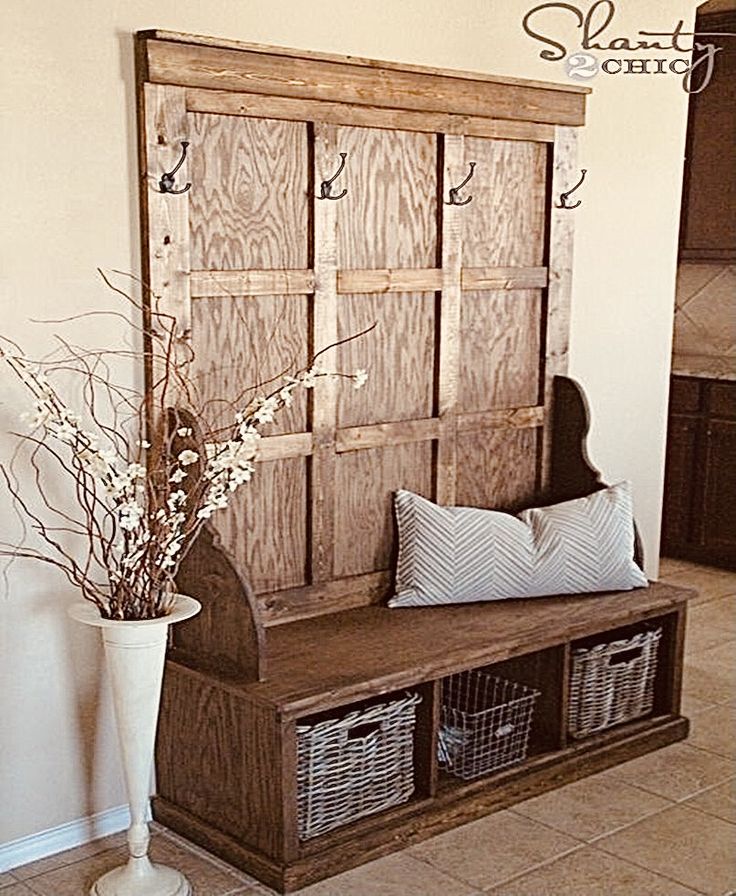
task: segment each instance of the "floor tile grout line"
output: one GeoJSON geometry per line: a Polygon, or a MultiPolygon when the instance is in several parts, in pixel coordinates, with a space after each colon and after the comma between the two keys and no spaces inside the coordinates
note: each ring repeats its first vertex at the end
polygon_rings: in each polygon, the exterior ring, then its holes
{"type": "Polygon", "coordinates": [[[714,749],[709,748],[705,746],[701,746],[693,742],[688,739],[687,744],[697,750],[711,756],[716,756],[720,758],[728,760],[733,764],[735,757],[731,755],[727,755],[723,753],[719,753],[714,749]]]}
{"type": "MultiPolygon", "coordinates": [[[[625,783],[634,788],[642,792],[668,800],[674,805],[679,805],[692,798],[714,787],[719,786],[728,781],[734,776],[730,771],[726,777],[704,787],[689,793],[684,796],[675,798],[663,796],[661,793],[648,789],[642,785],[633,783],[626,779],[622,778],[615,778],[615,780],[625,783]]],[[[719,756],[717,757],[722,759],[725,757],[719,756]]],[[[712,756],[717,754],[708,754],[712,756]]]]}
{"type": "Polygon", "coordinates": [[[630,823],[618,827],[595,837],[588,841],[589,845],[594,845],[607,837],[612,836],[628,829],[645,820],[648,820],[673,808],[679,805],[679,802],[668,800],[669,805],[664,806],[652,811],[630,823]]]}
{"type": "MultiPolygon", "coordinates": [[[[64,868],[71,867],[85,861],[92,859],[97,858],[105,853],[125,848],[123,844],[118,846],[108,846],[94,852],[86,854],[77,858],[73,858],[46,870],[35,873],[22,878],[17,878],[18,882],[28,884],[28,882],[37,879],[42,876],[56,872],[64,868]]],[[[74,852],[87,844],[82,844],[82,846],[73,848],[74,852]]],[[[59,854],[53,854],[45,858],[50,859],[59,854]]],[[[42,862],[45,859],[40,859],[36,861],[42,862]]],[[[22,865],[17,868],[24,868],[22,865]]],[[[88,841],[92,843],[96,841],[88,841]]]]}
{"type": "Polygon", "coordinates": [[[559,860],[582,850],[588,845],[584,842],[579,842],[573,847],[541,861],[528,867],[521,871],[499,881],[495,882],[487,887],[482,887],[481,891],[492,896],[493,890],[522,879],[527,876],[554,863],[559,860]]]}
{"type": "Polygon", "coordinates": [[[650,873],[654,874],[679,885],[690,889],[701,896],[709,896],[708,892],[698,889],[692,885],[660,871],[656,871],[640,862],[633,859],[627,856],[625,857],[612,852],[597,844],[594,848],[616,859],[626,862],[650,873]]]}
{"type": "Polygon", "coordinates": [[[217,856],[178,834],[165,828],[161,829],[162,836],[171,842],[188,851],[193,855],[203,859],[213,866],[235,878],[240,878],[247,877],[248,879],[239,881],[240,887],[251,887],[258,881],[221,859],[217,856]]]}
{"type": "MultiPolygon", "coordinates": [[[[555,861],[563,857],[578,851],[587,845],[583,842],[579,842],[574,846],[550,857],[527,867],[523,870],[508,877],[490,884],[486,887],[481,886],[479,892],[486,893],[490,892],[494,889],[514,881],[555,861]]],[[[431,859],[418,856],[413,856],[436,871],[439,871],[456,882],[471,887],[476,886],[476,884],[458,877],[432,862],[431,859]]],[[[560,832],[553,829],[556,833],[560,832]]]]}

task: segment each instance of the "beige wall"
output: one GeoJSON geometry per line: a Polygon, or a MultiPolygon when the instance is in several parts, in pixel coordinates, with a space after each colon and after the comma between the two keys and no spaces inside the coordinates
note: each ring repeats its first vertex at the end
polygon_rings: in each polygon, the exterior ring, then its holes
{"type": "MultiPolygon", "coordinates": [[[[153,27],[306,48],[551,80],[565,80],[561,69],[538,58],[539,48],[521,31],[520,20],[532,0],[398,0],[380,5],[359,0],[35,0],[3,0],[0,11],[0,89],[3,239],[0,272],[3,329],[35,352],[48,344],[48,331],[29,323],[29,318],[62,316],[112,303],[95,276],[95,266],[135,271],[138,267],[132,31],[153,27]]],[[[580,164],[590,170],[575,217],[578,230],[572,324],[571,372],[585,383],[594,412],[591,455],[608,480],[633,479],[637,511],[650,558],[649,574],[656,572],[678,215],[686,106],[678,77],[600,75],[594,80],[588,125],[581,139],[580,164]]],[[[78,631],[66,621],[64,608],[76,595],[61,579],[45,569],[18,563],[10,572],[10,595],[0,600],[0,844],[123,803],[106,689],[100,691],[100,658],[93,632],[78,631]]],[[[679,16],[692,20],[693,0],[618,0],[616,34],[673,26],[679,16]]],[[[22,403],[17,392],[9,391],[0,404],[0,433],[14,426],[22,403]]],[[[99,320],[78,327],[79,341],[97,345],[110,336],[99,320]]],[[[18,531],[8,513],[3,513],[0,538],[15,538],[18,531]]],[[[6,458],[10,441],[1,435],[0,452],[6,458]]]]}

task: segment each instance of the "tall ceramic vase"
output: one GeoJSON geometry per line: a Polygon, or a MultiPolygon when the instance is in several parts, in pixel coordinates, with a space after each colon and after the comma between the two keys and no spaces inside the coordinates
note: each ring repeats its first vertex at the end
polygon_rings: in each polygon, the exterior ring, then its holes
{"type": "Polygon", "coordinates": [[[107,665],[111,684],[131,820],[128,836],[129,858],[126,864],[105,874],[92,887],[90,896],[190,896],[191,888],[185,877],[178,871],[152,863],[148,857],[149,833],[147,819],[148,801],[168,631],[170,625],[195,615],[201,607],[197,600],[179,594],[174,610],[169,616],[154,620],[120,621],[103,619],[94,605],[88,602],[74,604],[69,611],[72,617],[81,622],[101,629],[107,665]]]}

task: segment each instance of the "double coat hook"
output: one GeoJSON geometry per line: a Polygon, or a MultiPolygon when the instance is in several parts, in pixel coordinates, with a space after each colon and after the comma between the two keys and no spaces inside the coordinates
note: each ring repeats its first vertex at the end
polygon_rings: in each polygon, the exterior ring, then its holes
{"type": "Polygon", "coordinates": [[[321,199],[338,200],[344,197],[348,193],[347,188],[345,188],[337,195],[332,195],[332,184],[340,175],[345,167],[347,154],[348,153],[342,152],[339,154],[341,160],[338,168],[334,175],[329,179],[321,182],[320,189],[320,195],[316,198],[321,199]]]}
{"type": "Polygon", "coordinates": [[[557,208],[564,209],[574,209],[581,205],[581,200],[579,200],[573,204],[568,204],[568,200],[571,194],[581,186],[585,178],[588,169],[581,169],[581,177],[577,184],[569,190],[560,194],[560,202],[557,206],[557,208]]]}
{"type": "Polygon", "coordinates": [[[468,183],[474,174],[475,162],[469,162],[469,172],[463,181],[456,186],[449,189],[449,200],[444,203],[450,205],[461,206],[466,205],[471,202],[473,197],[469,196],[463,200],[459,199],[459,193],[468,183]]]}
{"type": "Polygon", "coordinates": [[[184,193],[191,188],[191,183],[188,182],[185,186],[179,189],[175,189],[175,176],[179,169],[186,159],[187,149],[189,145],[189,141],[181,141],[182,154],[175,167],[169,172],[163,173],[159,181],[159,189],[160,193],[180,194],[184,193]]]}

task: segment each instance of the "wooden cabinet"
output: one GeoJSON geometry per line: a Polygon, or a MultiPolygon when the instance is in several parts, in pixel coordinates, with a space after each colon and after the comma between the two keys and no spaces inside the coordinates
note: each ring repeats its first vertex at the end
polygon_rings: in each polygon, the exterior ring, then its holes
{"type": "MultiPolygon", "coordinates": [[[[736,31],[736,12],[699,16],[696,23],[696,31],[709,34],[699,40],[717,47],[711,82],[701,91],[690,95],[688,130],[680,239],[680,259],[684,261],[736,261],[736,97],[736,42],[731,35],[736,31]]],[[[697,70],[694,87],[701,83],[707,65],[703,64],[697,70]]]]}
{"type": "Polygon", "coordinates": [[[736,383],[689,377],[674,376],[672,380],[668,429],[662,538],[662,550],[667,555],[736,568],[736,383]]]}
{"type": "Polygon", "coordinates": [[[660,582],[640,591],[467,605],[394,610],[384,607],[366,607],[270,628],[268,634],[272,659],[269,681],[244,684],[222,675],[202,674],[176,649],[167,663],[157,754],[158,795],[154,803],[155,818],[282,892],[289,892],[510,805],[686,737],[689,724],[679,715],[686,591],[660,582]],[[342,718],[369,698],[390,701],[408,692],[420,695],[414,742],[414,791],[408,801],[302,841],[298,831],[298,725],[327,717],[342,718]],[[525,760],[470,781],[442,771],[437,759],[442,679],[467,669],[481,669],[539,691],[525,760]],[[609,643],[655,625],[662,630],[651,712],[579,740],[568,736],[571,654],[576,646],[609,643]]]}

